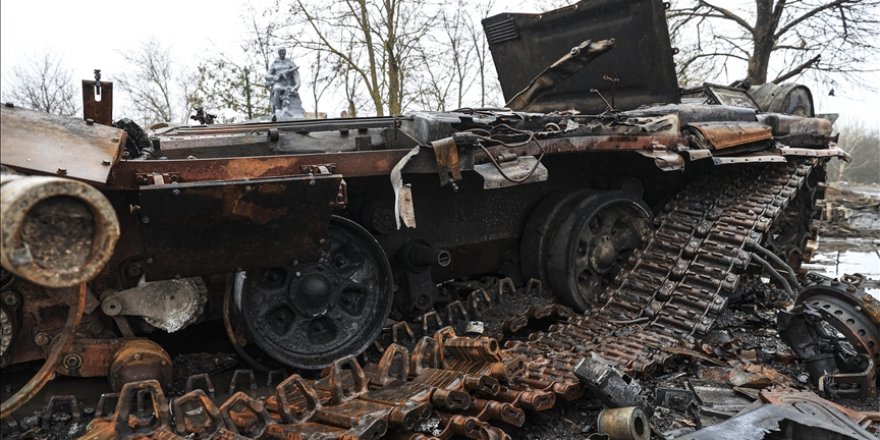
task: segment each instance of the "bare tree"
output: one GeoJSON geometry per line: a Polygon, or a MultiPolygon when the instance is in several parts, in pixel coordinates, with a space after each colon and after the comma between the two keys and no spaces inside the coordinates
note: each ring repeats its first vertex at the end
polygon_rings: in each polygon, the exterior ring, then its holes
{"type": "Polygon", "coordinates": [[[317,119],[319,116],[319,103],[323,96],[327,91],[336,81],[335,73],[338,72],[340,67],[338,62],[335,66],[330,64],[334,60],[328,59],[327,53],[315,52],[315,62],[310,66],[311,74],[309,82],[312,92],[312,96],[314,103],[314,114],[317,119]]]}
{"type": "Polygon", "coordinates": [[[459,109],[464,106],[464,97],[472,85],[476,63],[474,59],[476,46],[469,43],[468,34],[474,24],[468,17],[472,12],[467,9],[464,0],[459,0],[453,6],[453,12],[445,9],[442,18],[445,37],[445,45],[448,49],[449,58],[451,62],[452,74],[456,95],[456,105],[459,109]]]}
{"type": "Polygon", "coordinates": [[[65,66],[61,57],[51,52],[46,52],[36,59],[27,61],[14,67],[11,73],[10,89],[4,92],[4,100],[9,101],[37,110],[64,116],[75,116],[80,110],[78,89],[74,85],[72,71],[65,66]]]}
{"type": "MultiPolygon", "coordinates": [[[[473,54],[475,58],[480,92],[480,107],[485,107],[487,96],[490,90],[494,92],[498,92],[498,84],[497,77],[492,69],[488,43],[480,23],[469,16],[468,18],[467,35],[469,42],[473,48],[473,54]],[[487,68],[489,72],[491,84],[487,83],[487,68]]],[[[481,11],[481,18],[485,18],[494,5],[494,1],[488,3],[483,11],[481,11]]]]}
{"type": "Polygon", "coordinates": [[[278,18],[278,4],[260,13],[250,6],[241,19],[247,24],[248,31],[247,36],[236,50],[219,52],[198,65],[197,86],[191,100],[195,106],[202,106],[217,114],[224,122],[232,122],[242,119],[251,120],[258,116],[271,113],[269,91],[265,86],[264,76],[280,43],[278,35],[281,24],[278,18]]]}
{"type": "Polygon", "coordinates": [[[408,76],[417,63],[422,38],[436,21],[426,0],[337,0],[332,2],[308,3],[303,0],[296,0],[291,10],[291,23],[304,32],[291,38],[292,44],[310,51],[324,52],[333,56],[361,78],[361,82],[374,106],[377,116],[402,113],[408,76]]]}
{"type": "Polygon", "coordinates": [[[178,84],[174,81],[175,73],[169,49],[163,46],[155,39],[150,39],[133,52],[124,54],[125,59],[130,69],[122,74],[119,81],[122,90],[128,92],[134,111],[141,115],[147,123],[181,121],[187,118],[187,114],[182,115],[174,110],[177,102],[175,98],[181,92],[172,88],[178,84]]]}
{"type": "Polygon", "coordinates": [[[258,71],[259,65],[255,66],[248,63],[237,63],[222,54],[199,64],[198,69],[197,89],[191,100],[196,106],[208,108],[213,112],[222,112],[224,121],[233,122],[240,117],[249,120],[258,115],[264,115],[269,113],[269,98],[267,90],[263,85],[262,77],[264,72],[258,71]]]}
{"type": "Polygon", "coordinates": [[[344,116],[352,118],[357,117],[364,103],[360,97],[360,90],[361,78],[347,63],[342,63],[337,67],[343,82],[343,90],[345,97],[346,110],[344,116]]]}
{"type": "Polygon", "coordinates": [[[745,79],[752,85],[787,81],[809,71],[824,74],[838,74],[850,80],[858,80],[861,74],[872,70],[868,62],[880,55],[878,8],[880,1],[874,0],[755,0],[752,7],[728,8],[720,6],[718,0],[675,0],[667,14],[673,39],[685,55],[678,62],[679,76],[684,82],[738,66],[744,66],[745,79]],[[772,66],[782,66],[778,71],[771,72],[772,66]]]}
{"type": "Polygon", "coordinates": [[[875,184],[880,183],[880,129],[875,125],[866,124],[862,122],[850,122],[839,127],[840,135],[839,147],[849,153],[852,157],[851,163],[840,160],[829,162],[829,172],[828,181],[833,182],[846,181],[854,183],[875,184]]]}
{"type": "Polygon", "coordinates": [[[411,76],[412,80],[419,82],[414,92],[411,96],[411,100],[419,109],[433,111],[446,111],[450,95],[454,90],[455,79],[453,70],[443,65],[449,61],[444,55],[442,49],[433,51],[422,51],[419,55],[419,74],[411,76]]]}

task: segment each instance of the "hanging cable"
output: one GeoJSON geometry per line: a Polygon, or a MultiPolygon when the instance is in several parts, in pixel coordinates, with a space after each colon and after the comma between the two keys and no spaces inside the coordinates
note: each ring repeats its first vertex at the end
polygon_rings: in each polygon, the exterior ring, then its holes
{"type": "Polygon", "coordinates": [[[492,134],[487,130],[480,128],[473,128],[467,131],[473,135],[477,140],[482,141],[478,145],[484,152],[498,172],[504,179],[517,184],[525,182],[533,176],[541,164],[546,152],[542,145],[535,140],[535,132],[528,130],[522,130],[514,128],[506,124],[499,124],[492,129],[505,129],[511,131],[515,135],[526,135],[527,139],[517,142],[509,142],[499,139],[498,136],[502,136],[506,134],[496,133],[492,134]],[[537,162],[523,178],[515,178],[508,175],[503,169],[501,165],[495,157],[482,143],[482,142],[500,145],[510,149],[527,146],[533,142],[539,147],[540,154],[537,158],[537,162]]]}
{"type": "Polygon", "coordinates": [[[752,254],[752,259],[758,262],[774,279],[780,283],[788,295],[790,299],[794,299],[796,296],[791,286],[787,280],[766,260],[758,256],[759,255],[752,254]]]}
{"type": "Polygon", "coordinates": [[[792,286],[794,286],[799,292],[802,287],[793,268],[785,262],[777,255],[768,249],[758,244],[753,245],[755,250],[761,253],[775,263],[777,267],[781,267],[786,273],[792,286]]]}

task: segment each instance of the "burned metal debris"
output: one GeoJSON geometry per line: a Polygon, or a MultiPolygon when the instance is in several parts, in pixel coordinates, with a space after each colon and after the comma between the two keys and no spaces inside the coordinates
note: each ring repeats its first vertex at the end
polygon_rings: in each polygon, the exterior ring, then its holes
{"type": "Polygon", "coordinates": [[[589,394],[601,400],[604,405],[611,408],[630,407],[637,407],[651,415],[651,411],[645,398],[641,395],[642,389],[639,383],[629,376],[621,372],[610,363],[598,356],[590,358],[584,358],[574,367],[574,373],[585,385],[589,394]]]}
{"type": "Polygon", "coordinates": [[[718,439],[725,440],[763,438],[793,439],[810,438],[823,438],[872,439],[877,437],[866,431],[860,423],[865,422],[865,416],[849,411],[842,411],[840,407],[809,392],[782,389],[762,392],[761,399],[767,403],[759,402],[726,421],[678,438],[685,440],[718,439]]]}

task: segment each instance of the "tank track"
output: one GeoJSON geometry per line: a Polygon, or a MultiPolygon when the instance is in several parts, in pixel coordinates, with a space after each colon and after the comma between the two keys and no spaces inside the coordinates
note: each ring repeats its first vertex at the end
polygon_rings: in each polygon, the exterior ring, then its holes
{"type": "Polygon", "coordinates": [[[812,162],[800,165],[788,164],[783,167],[756,167],[705,176],[677,196],[655,220],[656,230],[649,234],[642,247],[632,255],[627,265],[617,276],[618,287],[609,289],[607,303],[594,314],[574,317],[569,322],[551,327],[550,331],[535,334],[526,342],[513,342],[506,347],[510,352],[553,359],[552,363],[528,370],[534,378],[558,380],[571,385],[578,381],[570,371],[578,361],[594,352],[616,363],[629,374],[646,375],[669,362],[675,354],[663,348],[681,345],[693,346],[693,337],[705,334],[738,286],[739,279],[750,263],[752,245],[761,243],[774,222],[793,199],[813,167],[812,162]],[[641,325],[624,324],[628,322],[645,322],[641,325]]]}
{"type": "MultiPolygon", "coordinates": [[[[582,396],[585,390],[572,371],[579,360],[595,353],[619,365],[627,374],[645,376],[673,360],[676,346],[692,346],[695,339],[709,330],[751,262],[751,245],[760,244],[816,166],[816,161],[781,165],[756,165],[717,170],[690,183],[655,219],[655,229],[650,231],[606,294],[606,303],[590,314],[575,315],[558,306],[534,307],[527,312],[528,317],[562,316],[566,321],[529,335],[527,340],[508,341],[503,349],[490,337],[459,337],[450,326],[418,339],[406,322],[395,326],[380,361],[365,371],[353,357],[337,360],[318,381],[294,375],[279,383],[272,394],[258,400],[239,390],[218,407],[203,389],[194,389],[168,403],[156,381],[133,382],[123,387],[113,414],[97,413],[84,438],[99,439],[136,435],[165,439],[187,438],[370,439],[386,436],[410,440],[459,436],[492,439],[509,438],[495,423],[499,421],[519,427],[525,422],[525,410],[540,411],[553,407],[558,399],[570,400],[582,396]]],[[[497,282],[497,292],[475,289],[466,302],[444,308],[447,321],[460,321],[502,297],[510,282],[497,282]]],[[[439,313],[423,316],[421,334],[444,324],[439,313]]],[[[525,325],[515,317],[505,324],[514,330],[525,325]]]]}

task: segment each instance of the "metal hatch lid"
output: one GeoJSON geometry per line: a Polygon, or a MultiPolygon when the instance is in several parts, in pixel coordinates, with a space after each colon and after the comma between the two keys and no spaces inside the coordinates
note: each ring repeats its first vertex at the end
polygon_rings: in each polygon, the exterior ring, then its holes
{"type": "Polygon", "coordinates": [[[584,40],[615,39],[615,47],[536,100],[531,110],[543,112],[574,110],[589,114],[602,113],[607,105],[590,89],[598,89],[610,102],[612,93],[611,82],[602,78],[607,75],[618,79],[615,92],[615,108],[622,110],[634,109],[642,105],[680,103],[680,98],[665,15],[665,4],[659,0],[586,0],[571,6],[540,14],[504,13],[487,18],[482,21],[506,102],[525,88],[534,77],[584,40]]]}

